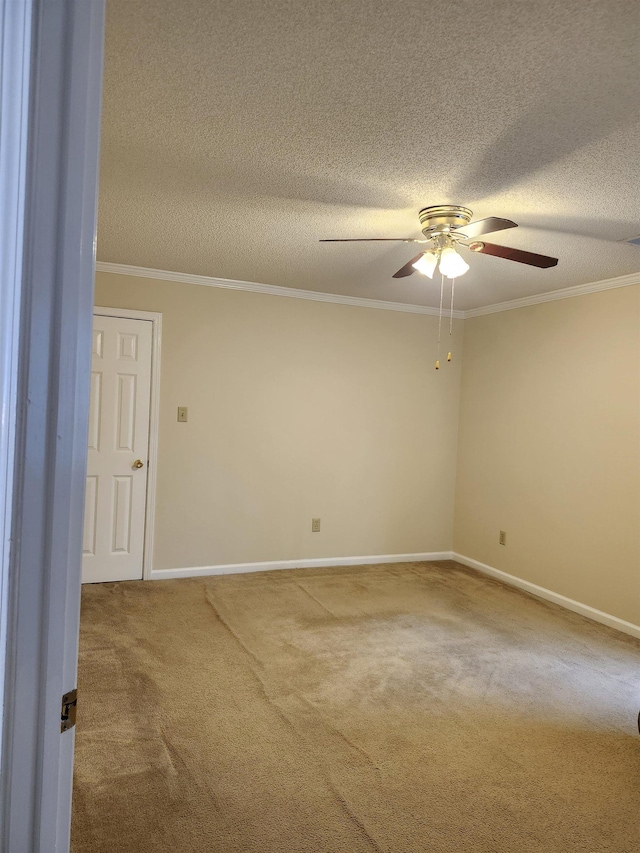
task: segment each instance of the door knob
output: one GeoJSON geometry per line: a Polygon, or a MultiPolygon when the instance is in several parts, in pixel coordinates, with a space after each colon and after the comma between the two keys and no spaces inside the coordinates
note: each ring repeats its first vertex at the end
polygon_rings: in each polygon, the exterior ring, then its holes
{"type": "Polygon", "coordinates": [[[142,460],[138,459],[133,464],[133,468],[138,469],[144,467],[144,463],[142,460]]]}

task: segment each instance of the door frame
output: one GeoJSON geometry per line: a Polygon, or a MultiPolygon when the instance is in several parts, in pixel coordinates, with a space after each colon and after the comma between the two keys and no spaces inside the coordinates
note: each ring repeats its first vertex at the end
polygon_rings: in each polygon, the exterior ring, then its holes
{"type": "Polygon", "coordinates": [[[149,431],[147,477],[147,492],[145,510],[145,524],[143,554],[143,580],[152,580],[157,471],[159,421],[161,336],[162,332],[162,313],[131,309],[94,306],[94,315],[126,319],[150,321],[152,325],[151,372],[149,419],[149,431]]]}
{"type": "Polygon", "coordinates": [[[4,525],[11,525],[8,553],[2,542],[2,590],[7,600],[3,615],[5,633],[0,801],[0,850],[24,853],[66,853],[69,848],[74,737],[74,728],[61,732],[62,696],[76,687],[84,481],[86,466],[97,193],[104,22],[104,0],[0,0],[0,59],[2,66],[0,101],[0,173],[12,175],[2,193],[0,240],[4,293],[0,303],[2,332],[8,335],[0,383],[9,426],[2,428],[2,466],[10,480],[2,505],[4,525]],[[11,160],[17,168],[7,173],[11,160]]]}

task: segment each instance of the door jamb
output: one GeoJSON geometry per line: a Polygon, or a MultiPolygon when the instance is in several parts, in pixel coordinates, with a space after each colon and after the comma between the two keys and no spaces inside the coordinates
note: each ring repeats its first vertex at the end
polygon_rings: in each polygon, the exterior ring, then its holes
{"type": "Polygon", "coordinates": [[[131,309],[94,306],[94,315],[150,321],[152,326],[151,375],[149,433],[147,477],[147,496],[145,510],[145,525],[143,559],[143,581],[152,579],[157,470],[159,422],[160,370],[162,319],[162,313],[131,309]]]}
{"type": "Polygon", "coordinates": [[[24,853],[63,853],[69,849],[74,730],[61,731],[61,697],[76,686],[83,501],[87,447],[91,329],[95,259],[95,234],[104,24],[104,1],[52,0],[0,0],[0,30],[3,71],[1,153],[22,164],[3,189],[3,212],[9,211],[2,230],[3,282],[11,299],[20,297],[20,320],[13,327],[11,344],[16,357],[1,381],[13,383],[6,416],[16,423],[7,460],[13,471],[11,489],[4,501],[11,501],[11,535],[9,559],[5,568],[7,596],[2,767],[0,773],[0,850],[24,853]],[[5,82],[12,97],[22,102],[13,122],[6,113],[5,82]]]}

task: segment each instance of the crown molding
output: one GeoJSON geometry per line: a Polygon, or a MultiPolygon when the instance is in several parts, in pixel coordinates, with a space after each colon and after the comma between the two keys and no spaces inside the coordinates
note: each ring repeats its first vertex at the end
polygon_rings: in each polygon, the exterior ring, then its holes
{"type": "MultiPolygon", "coordinates": [[[[312,291],[280,286],[233,280],[124,265],[97,261],[96,271],[168,281],[259,293],[277,296],[368,308],[434,316],[438,316],[439,312],[437,308],[406,303],[401,303],[312,291]]],[[[464,311],[454,311],[453,316],[457,319],[464,319],[464,311]]]]}
{"type": "MultiPolygon", "coordinates": [[[[258,283],[233,280],[98,261],[95,271],[116,274],[250,292],[329,303],[434,316],[438,316],[439,310],[433,307],[341,295],[258,283]]],[[[466,319],[584,295],[601,291],[640,284],[640,271],[619,277],[588,283],[463,311],[458,309],[452,313],[456,319],[466,319]]]]}
{"type": "Polygon", "coordinates": [[[579,285],[495,304],[468,310],[463,313],[465,319],[516,309],[542,303],[550,302],[575,297],[606,290],[640,284],[640,272],[613,278],[579,285]]]}

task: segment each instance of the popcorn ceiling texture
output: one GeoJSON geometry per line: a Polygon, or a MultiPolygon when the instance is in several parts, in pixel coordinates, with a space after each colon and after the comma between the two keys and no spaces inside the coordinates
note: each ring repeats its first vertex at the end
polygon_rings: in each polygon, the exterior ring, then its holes
{"type": "Polygon", "coordinates": [[[420,236],[417,211],[428,204],[455,203],[472,207],[475,219],[491,215],[513,218],[521,227],[490,236],[491,241],[560,257],[558,268],[543,271],[487,256],[471,256],[472,269],[456,286],[460,308],[467,309],[639,271],[640,247],[616,242],[640,234],[640,4],[633,0],[550,0],[465,2],[362,0],[234,0],[108,0],[98,254],[103,261],[432,306],[439,301],[439,285],[417,275],[399,282],[390,277],[415,252],[409,244],[319,244],[321,237],[420,236]]]}

